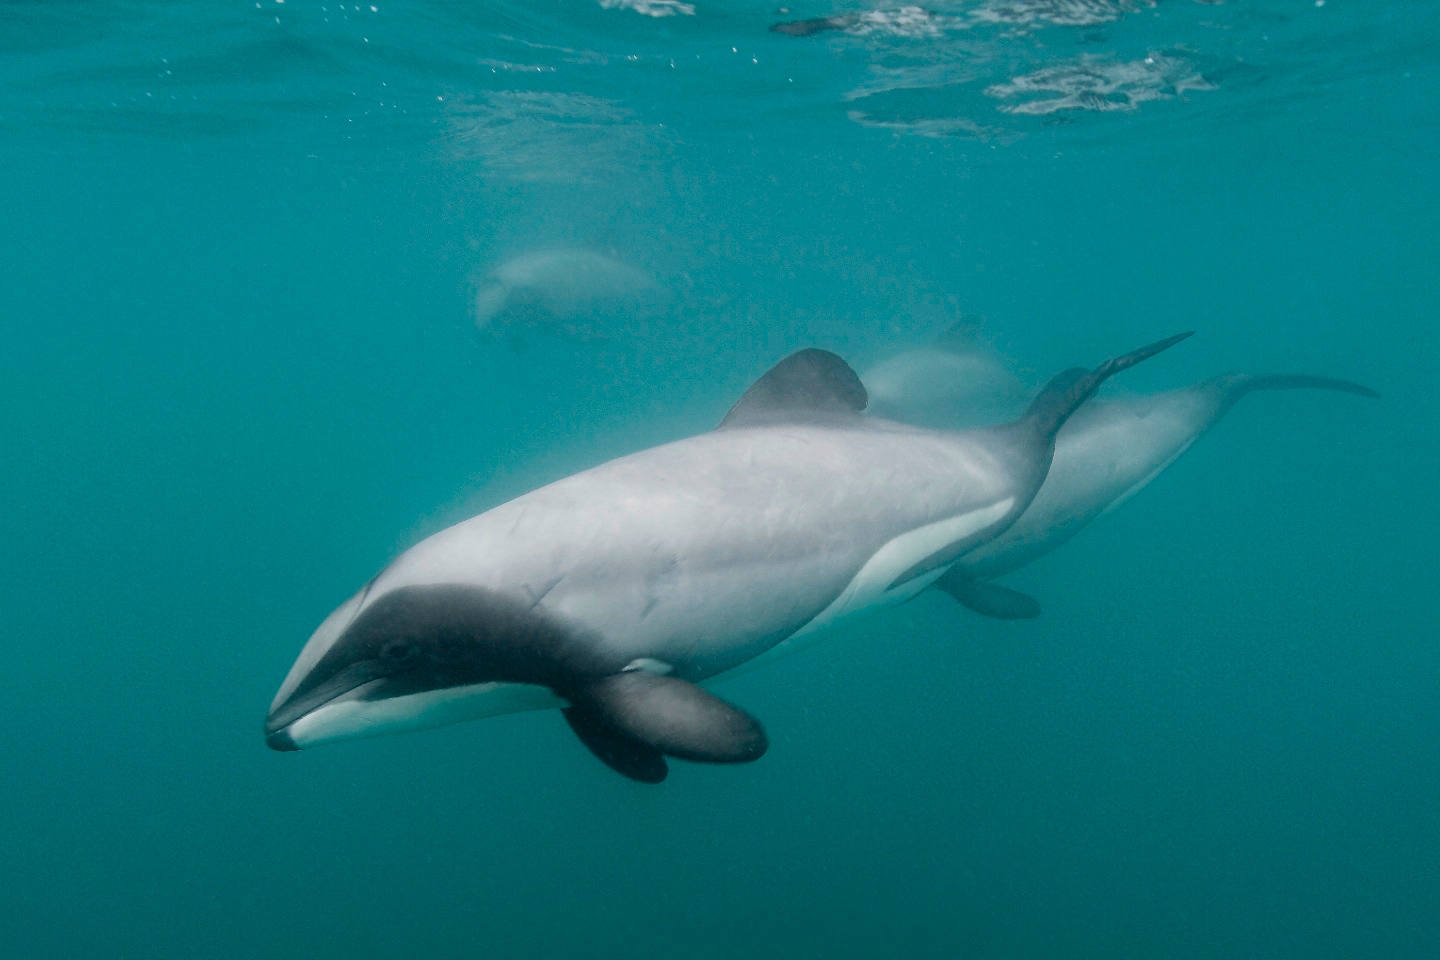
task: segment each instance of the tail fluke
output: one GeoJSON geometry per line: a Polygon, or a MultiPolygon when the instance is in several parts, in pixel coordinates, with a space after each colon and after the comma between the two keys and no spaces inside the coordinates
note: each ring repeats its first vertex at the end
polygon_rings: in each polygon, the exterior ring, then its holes
{"type": "Polygon", "coordinates": [[[1022,419],[1028,428],[1051,440],[1076,409],[1096,393],[1101,384],[1112,376],[1160,353],[1193,335],[1191,331],[1178,334],[1123,355],[1107,360],[1089,372],[1077,367],[1062,372],[1051,379],[1033,401],[1022,419]]]}
{"type": "Polygon", "coordinates": [[[1257,391],[1300,389],[1311,389],[1338,392],[1379,400],[1380,394],[1370,388],[1352,381],[1329,377],[1287,374],[1277,375],[1257,375],[1237,373],[1220,376],[1208,381],[1216,396],[1218,405],[1214,417],[1215,422],[1223,417],[1241,400],[1257,391]]]}
{"type": "Polygon", "coordinates": [[[1016,488],[1011,507],[1006,515],[981,533],[961,539],[947,545],[909,568],[894,581],[894,586],[953,562],[973,548],[1004,533],[1028,507],[1044,483],[1053,459],[1056,434],[1066,421],[1108,378],[1157,354],[1192,335],[1186,332],[1108,360],[1090,371],[1075,367],[1056,375],[1041,391],[1022,418],[1014,422],[985,430],[995,441],[1008,446],[1016,488]]]}
{"type": "Polygon", "coordinates": [[[1320,389],[1348,393],[1373,399],[1380,399],[1381,395],[1373,389],[1354,382],[1338,378],[1304,375],[1268,375],[1258,376],[1246,376],[1243,385],[1243,393],[1249,393],[1257,390],[1280,389],[1320,389]]]}

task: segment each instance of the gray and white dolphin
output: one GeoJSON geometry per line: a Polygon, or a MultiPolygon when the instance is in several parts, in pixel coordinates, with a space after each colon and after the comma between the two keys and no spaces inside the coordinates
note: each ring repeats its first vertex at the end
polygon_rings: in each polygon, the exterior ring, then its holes
{"type": "Polygon", "coordinates": [[[482,332],[507,335],[514,346],[521,346],[526,331],[544,332],[566,339],[586,341],[611,339],[621,335],[642,333],[631,328],[663,307],[666,293],[649,272],[609,255],[578,247],[556,247],[527,251],[492,266],[477,283],[474,299],[475,323],[482,332]]]}
{"type": "Polygon", "coordinates": [[[1365,386],[1344,380],[1318,376],[1230,374],[1154,395],[1095,401],[1080,409],[1058,432],[1051,468],[1038,494],[1023,515],[1004,532],[967,554],[942,577],[937,586],[980,614],[1007,619],[1026,619],[1038,615],[1041,609],[1035,599],[988,581],[1018,569],[1059,548],[1091,522],[1120,507],[1170,466],[1245,397],[1262,390],[1309,388],[1336,391],[1373,398],[1379,395],[1365,386]]]}
{"type": "Polygon", "coordinates": [[[1054,377],[1017,422],[970,432],[932,431],[863,416],[867,392],[841,358],[813,348],[789,356],[753,385],[714,431],[632,454],[550,484],[431,536],[402,554],[319,625],[275,696],[265,727],[268,744],[281,751],[528,709],[559,707],[578,738],[608,766],[635,780],[658,783],[667,773],[666,757],[713,762],[754,761],[768,744],[758,720],[697,685],[760,657],[793,650],[833,624],[910,599],[936,581],[961,557],[1014,524],[1043,484],[1059,427],[1108,377],[1184,339],[1184,333],[1085,371],[1071,370],[1054,377]]]}
{"type": "Polygon", "coordinates": [[[861,378],[870,396],[869,414],[920,426],[951,430],[990,425],[1018,416],[1033,389],[1024,384],[970,321],[960,321],[930,344],[901,351],[888,357],[862,372],[861,378]]]}

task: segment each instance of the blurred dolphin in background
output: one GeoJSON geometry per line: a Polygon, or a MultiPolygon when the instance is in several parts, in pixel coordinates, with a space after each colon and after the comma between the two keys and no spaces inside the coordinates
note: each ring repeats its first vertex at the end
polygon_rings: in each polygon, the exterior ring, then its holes
{"type": "Polygon", "coordinates": [[[579,247],[552,247],[523,252],[489,267],[477,282],[473,301],[475,322],[480,332],[506,338],[517,349],[523,349],[528,332],[544,332],[564,339],[590,341],[645,334],[645,326],[667,303],[666,291],[649,272],[614,256],[579,247]]]}
{"type": "Polygon", "coordinates": [[[868,368],[861,377],[870,397],[869,414],[934,429],[964,429],[998,423],[1017,416],[1035,390],[1018,377],[973,321],[961,320],[930,344],[897,353],[868,368]]]}

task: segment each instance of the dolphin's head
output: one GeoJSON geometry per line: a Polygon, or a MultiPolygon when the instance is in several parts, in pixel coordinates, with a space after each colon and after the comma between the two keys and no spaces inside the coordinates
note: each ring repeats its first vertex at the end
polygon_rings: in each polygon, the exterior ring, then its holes
{"type": "Polygon", "coordinates": [[[576,657],[566,626],[520,602],[492,590],[463,584],[406,585],[375,595],[369,586],[331,614],[311,636],[273,701],[265,726],[267,743],[276,750],[295,750],[326,742],[421,729],[480,717],[559,704],[552,690],[564,687],[570,677],[590,672],[586,657],[576,657]]]}

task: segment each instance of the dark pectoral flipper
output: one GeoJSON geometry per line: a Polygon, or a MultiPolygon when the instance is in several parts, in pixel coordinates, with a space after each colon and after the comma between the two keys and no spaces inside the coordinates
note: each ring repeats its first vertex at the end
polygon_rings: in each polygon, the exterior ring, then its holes
{"type": "Polygon", "coordinates": [[[609,726],[594,714],[575,707],[562,709],[563,716],[580,741],[599,759],[610,768],[626,777],[643,783],[656,784],[662,782],[668,774],[668,766],[660,751],[630,738],[609,726]]]}
{"type": "Polygon", "coordinates": [[[1025,594],[987,581],[979,580],[958,569],[953,568],[935,582],[935,586],[975,613],[992,618],[1009,620],[1032,619],[1040,616],[1041,610],[1039,602],[1025,594]]]}
{"type": "Polygon", "coordinates": [[[674,677],[660,676],[636,670],[615,674],[566,693],[574,706],[624,737],[675,758],[705,762],[748,762],[759,758],[769,746],[759,721],[696,685],[674,677]]]}

